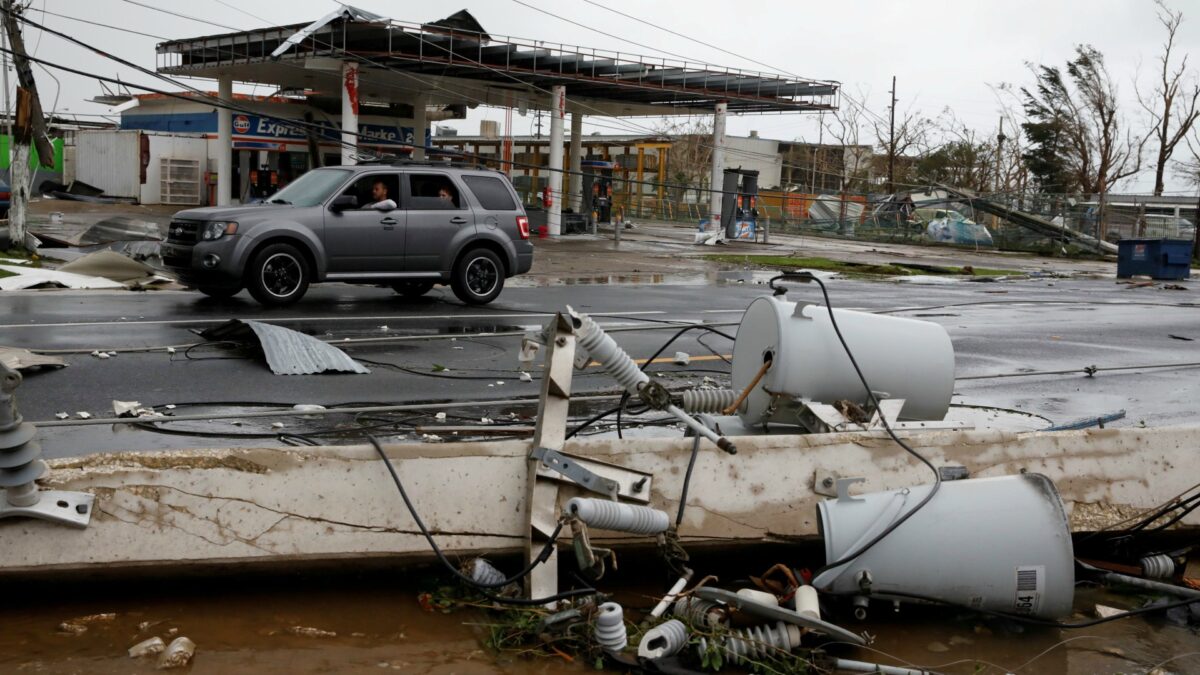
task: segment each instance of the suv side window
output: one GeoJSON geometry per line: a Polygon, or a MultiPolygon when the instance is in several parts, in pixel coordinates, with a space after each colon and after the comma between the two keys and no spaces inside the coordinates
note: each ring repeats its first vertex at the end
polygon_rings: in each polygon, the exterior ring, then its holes
{"type": "Polygon", "coordinates": [[[484,210],[491,211],[514,211],[518,208],[513,199],[510,191],[504,180],[499,177],[464,175],[463,179],[484,210]]]}
{"type": "Polygon", "coordinates": [[[372,173],[360,177],[343,190],[342,195],[355,196],[359,209],[374,209],[384,211],[398,208],[402,201],[401,196],[399,175],[392,173],[372,173]],[[387,205],[388,200],[392,201],[396,206],[387,205]]]}
{"type": "Polygon", "coordinates": [[[448,175],[433,173],[408,173],[410,199],[406,202],[406,208],[418,210],[458,210],[466,207],[458,189],[448,175]]]}

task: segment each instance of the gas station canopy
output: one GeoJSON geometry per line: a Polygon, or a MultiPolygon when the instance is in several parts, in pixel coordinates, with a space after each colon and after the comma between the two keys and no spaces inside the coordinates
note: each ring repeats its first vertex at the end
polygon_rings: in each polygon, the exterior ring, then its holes
{"type": "Polygon", "coordinates": [[[489,35],[466,10],[438,22],[422,24],[392,20],[348,6],[313,22],[171,41],[157,45],[159,73],[204,78],[229,77],[237,81],[272,85],[284,92],[313,93],[338,91],[339,64],[347,59],[359,62],[358,94],[366,102],[408,102],[422,95],[435,104],[532,108],[548,108],[550,87],[566,86],[569,110],[589,115],[618,116],[654,116],[711,113],[718,102],[726,102],[730,113],[829,111],[838,108],[838,82],[794,79],[766,73],[517,38],[489,35]]]}

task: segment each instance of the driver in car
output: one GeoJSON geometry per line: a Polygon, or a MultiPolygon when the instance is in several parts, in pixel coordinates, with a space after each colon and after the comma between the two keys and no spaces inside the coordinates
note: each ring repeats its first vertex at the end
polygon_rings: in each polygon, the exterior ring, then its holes
{"type": "Polygon", "coordinates": [[[383,180],[377,180],[373,183],[371,195],[373,201],[363,206],[362,209],[367,210],[371,209],[385,211],[395,210],[398,204],[388,197],[388,188],[383,180]]]}

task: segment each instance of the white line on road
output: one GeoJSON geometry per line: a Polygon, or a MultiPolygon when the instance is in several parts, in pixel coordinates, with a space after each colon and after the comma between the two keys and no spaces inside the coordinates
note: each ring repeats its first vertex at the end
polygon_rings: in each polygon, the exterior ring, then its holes
{"type": "MultiPolygon", "coordinates": [[[[109,321],[12,324],[0,325],[0,329],[25,328],[75,327],[122,325],[174,325],[219,324],[227,322],[232,318],[273,323],[304,322],[371,321],[401,321],[458,319],[545,318],[552,317],[553,313],[495,313],[491,314],[400,315],[348,316],[307,317],[248,317],[203,318],[171,320],[119,320],[109,321]]],[[[665,310],[647,311],[599,312],[587,312],[591,316],[639,316],[668,314],[665,310]]]]}

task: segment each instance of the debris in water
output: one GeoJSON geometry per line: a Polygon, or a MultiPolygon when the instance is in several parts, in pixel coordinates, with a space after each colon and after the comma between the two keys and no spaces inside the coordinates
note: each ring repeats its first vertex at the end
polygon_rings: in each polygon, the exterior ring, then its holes
{"type": "Polygon", "coordinates": [[[195,643],[187,637],[182,636],[173,640],[165,649],[162,653],[157,664],[159,669],[165,669],[181,667],[187,665],[191,660],[194,654],[196,647],[195,643]]]}
{"type": "Polygon", "coordinates": [[[1108,618],[1115,615],[1123,613],[1123,611],[1113,607],[1097,604],[1095,607],[1095,612],[1098,618],[1108,618]]]}
{"type": "Polygon", "coordinates": [[[314,627],[296,626],[291,626],[285,630],[290,634],[303,637],[316,638],[329,638],[336,637],[338,633],[319,629],[314,627]]]}
{"type": "Polygon", "coordinates": [[[933,642],[926,646],[928,651],[938,653],[950,651],[950,647],[940,642],[933,642]]]}
{"type": "Polygon", "coordinates": [[[88,630],[88,626],[78,623],[68,622],[64,622],[58,625],[58,632],[63,633],[77,635],[84,633],[88,630]]]}
{"type": "Polygon", "coordinates": [[[161,653],[165,650],[166,646],[161,637],[156,636],[143,641],[129,648],[128,653],[131,658],[138,658],[149,655],[156,655],[161,653]]]}

